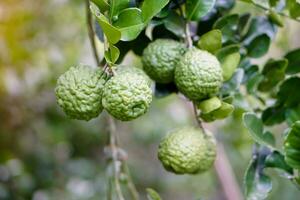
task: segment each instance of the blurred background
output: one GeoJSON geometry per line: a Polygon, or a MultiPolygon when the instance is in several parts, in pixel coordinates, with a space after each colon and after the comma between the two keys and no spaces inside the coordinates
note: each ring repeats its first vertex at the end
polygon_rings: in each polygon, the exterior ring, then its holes
{"type": "MultiPolygon", "coordinates": [[[[69,120],[55,102],[54,90],[57,78],[72,65],[77,63],[94,64],[86,29],[84,1],[78,0],[1,0],[0,5],[0,200],[23,200],[27,199],[40,200],[84,200],[105,199],[107,178],[106,162],[103,149],[107,140],[105,114],[89,122],[69,120]]],[[[117,127],[121,147],[127,151],[129,165],[134,181],[142,195],[142,199],[146,199],[145,188],[150,187],[159,192],[165,200],[176,200],[225,199],[221,186],[214,170],[197,176],[175,175],[165,171],[156,157],[158,144],[161,138],[170,130],[181,126],[195,124],[190,107],[184,101],[176,95],[171,95],[165,98],[155,98],[148,113],[134,121],[127,123],[118,122],[117,127]]],[[[223,143],[231,166],[241,192],[244,172],[251,157],[251,147],[253,142],[241,123],[242,109],[237,109],[231,118],[205,126],[215,133],[219,141],[223,143]]],[[[286,19],[286,27],[280,30],[269,54],[256,62],[260,63],[271,57],[276,58],[284,55],[286,51],[300,46],[300,24],[286,19]]],[[[273,171],[268,172],[272,175],[273,189],[269,199],[279,200],[284,199],[295,199],[300,196],[299,190],[290,182],[280,177],[273,171]]],[[[232,12],[242,12],[246,11],[261,14],[257,9],[240,2],[232,12]]],[[[139,57],[130,52],[125,57],[124,63],[137,66],[141,65],[139,57]]],[[[280,136],[284,127],[274,127],[273,131],[280,136]]]]}

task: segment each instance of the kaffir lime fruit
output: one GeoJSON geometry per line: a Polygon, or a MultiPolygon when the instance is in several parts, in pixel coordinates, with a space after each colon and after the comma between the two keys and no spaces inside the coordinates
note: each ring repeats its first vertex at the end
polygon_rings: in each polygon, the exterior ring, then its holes
{"type": "Polygon", "coordinates": [[[137,118],[142,115],[146,113],[149,107],[152,100],[152,91],[146,78],[140,74],[132,72],[133,73],[123,72],[121,71],[114,76],[106,83],[103,94],[102,103],[105,109],[113,116],[117,119],[124,121],[129,121],[137,118]]]}
{"type": "Polygon", "coordinates": [[[67,116],[73,119],[85,120],[87,121],[98,116],[103,109],[101,101],[104,85],[106,81],[106,74],[100,69],[94,69],[89,66],[80,65],[69,68],[70,69],[59,77],[55,90],[57,101],[59,105],[63,109],[67,116]]]}
{"type": "Polygon", "coordinates": [[[223,79],[222,76],[222,70],[219,62],[216,57],[209,52],[193,48],[183,55],[177,65],[175,69],[175,82],[180,92],[182,93],[191,100],[197,101],[214,96],[219,90],[222,84],[223,79]]]}
{"type": "Polygon", "coordinates": [[[214,138],[209,132],[205,135],[201,129],[192,127],[186,127],[173,131],[164,138],[160,143],[158,153],[158,157],[162,163],[166,170],[173,172],[177,174],[191,174],[200,173],[210,169],[213,164],[216,157],[216,143],[214,138]]]}
{"type": "Polygon", "coordinates": [[[150,78],[157,82],[162,83],[169,83],[173,81],[174,77],[174,70],[180,58],[185,52],[186,48],[184,44],[170,39],[158,39],[153,42],[149,44],[145,50],[144,50],[142,59],[144,71],[148,74],[150,78]]]}

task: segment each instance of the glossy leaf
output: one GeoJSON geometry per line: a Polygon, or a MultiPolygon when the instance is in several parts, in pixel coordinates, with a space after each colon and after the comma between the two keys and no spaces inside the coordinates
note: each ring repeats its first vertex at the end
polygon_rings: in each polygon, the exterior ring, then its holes
{"type": "Polygon", "coordinates": [[[259,84],[258,88],[260,91],[264,91],[268,92],[269,91],[274,87],[281,81],[285,78],[285,71],[287,67],[288,63],[288,61],[287,59],[275,60],[272,59],[268,61],[264,67],[262,73],[264,76],[264,77],[263,81],[259,84]]]}
{"type": "Polygon", "coordinates": [[[278,151],[274,151],[274,152],[266,157],[265,164],[267,168],[274,168],[279,169],[290,175],[294,174],[293,173],[293,169],[286,163],[283,155],[278,151]]]}
{"type": "Polygon", "coordinates": [[[285,57],[288,61],[288,66],[286,72],[289,74],[294,74],[300,72],[300,48],[298,49],[294,49],[296,50],[291,51],[285,55],[285,57]]]}
{"type": "Polygon", "coordinates": [[[200,40],[198,41],[197,46],[201,49],[205,50],[213,54],[217,52],[222,46],[222,33],[220,30],[216,29],[211,31],[201,36],[200,40]]]}
{"type": "Polygon", "coordinates": [[[258,143],[264,145],[274,148],[274,146],[273,139],[269,139],[273,137],[269,132],[264,133],[262,120],[257,117],[254,113],[245,113],[243,116],[243,121],[244,125],[248,130],[253,139],[258,143]]]}
{"type": "Polygon", "coordinates": [[[187,19],[192,21],[196,21],[200,19],[202,17],[206,15],[214,6],[216,2],[216,0],[187,0],[186,3],[186,11],[187,19]]]}
{"type": "Polygon", "coordinates": [[[286,163],[290,166],[297,169],[300,169],[300,121],[298,121],[294,123],[284,140],[284,154],[286,163]]]}
{"type": "Polygon", "coordinates": [[[185,36],[184,23],[183,19],[175,12],[170,12],[170,13],[167,18],[165,18],[163,22],[166,29],[170,31],[176,35],[177,36],[181,38],[183,38],[185,36]]]}
{"type": "Polygon", "coordinates": [[[229,42],[229,41],[233,42],[237,42],[238,40],[237,36],[238,30],[239,17],[237,14],[233,14],[233,15],[224,16],[224,17],[218,19],[213,26],[214,29],[218,29],[221,30],[223,43],[229,42]]]}
{"type": "Polygon", "coordinates": [[[111,0],[109,1],[110,5],[110,9],[109,16],[111,21],[115,21],[118,17],[119,13],[124,9],[129,7],[129,4],[130,0],[111,0]]]}
{"type": "Polygon", "coordinates": [[[101,12],[103,13],[109,9],[110,7],[107,1],[108,0],[92,0],[90,1],[97,5],[101,12]]]}
{"type": "Polygon", "coordinates": [[[278,101],[284,105],[284,106],[289,107],[297,106],[300,102],[299,103],[300,96],[300,92],[294,92],[299,90],[300,80],[300,78],[298,77],[291,77],[283,82],[280,87],[277,95],[278,97],[278,101]]]}
{"type": "Polygon", "coordinates": [[[91,4],[91,12],[93,13],[97,20],[104,33],[106,36],[109,43],[113,44],[117,43],[120,39],[121,37],[121,33],[117,28],[110,24],[107,18],[102,14],[101,14],[99,9],[93,4],[91,4]]]}
{"type": "Polygon", "coordinates": [[[263,173],[260,169],[260,167],[257,160],[251,160],[246,171],[244,178],[244,182],[246,199],[249,200],[263,200],[267,198],[272,189],[272,183],[270,178],[263,173]]]}
{"type": "Polygon", "coordinates": [[[223,85],[221,89],[221,93],[225,95],[227,94],[231,94],[236,92],[239,88],[242,82],[244,75],[244,70],[242,69],[237,69],[233,75],[231,79],[223,83],[223,85]]]}
{"type": "Polygon", "coordinates": [[[298,2],[296,1],[298,0],[287,0],[287,5],[290,15],[294,18],[298,18],[300,15],[300,3],[298,2]]]}
{"type": "Polygon", "coordinates": [[[257,58],[261,57],[267,53],[269,49],[271,43],[271,39],[268,35],[264,34],[263,34],[259,36],[258,36],[251,41],[246,47],[248,51],[248,56],[255,58],[257,58]]]}
{"type": "Polygon", "coordinates": [[[135,39],[140,34],[144,27],[144,24],[142,19],[141,10],[137,8],[127,8],[120,12],[118,19],[113,25],[118,28],[121,32],[121,40],[126,41],[130,41],[135,39]]]}
{"type": "Polygon", "coordinates": [[[144,1],[142,5],[142,16],[144,23],[147,23],[149,21],[158,13],[169,3],[169,0],[159,0],[161,1],[153,0],[144,0],[144,1]]]}
{"type": "Polygon", "coordinates": [[[224,81],[226,81],[230,79],[238,66],[240,61],[240,57],[239,50],[238,50],[234,52],[232,51],[227,51],[228,54],[226,56],[226,52],[218,52],[217,56],[219,61],[220,61],[223,71],[223,77],[224,81]]]}
{"type": "Polygon", "coordinates": [[[263,123],[266,125],[271,126],[273,125],[282,123],[285,119],[285,109],[283,107],[279,106],[272,106],[274,107],[270,107],[263,111],[262,116],[263,123]]]}
{"type": "Polygon", "coordinates": [[[300,105],[296,106],[298,107],[290,108],[286,109],[285,116],[286,122],[290,125],[288,126],[292,126],[292,123],[293,125],[296,121],[300,121],[300,105]]]}

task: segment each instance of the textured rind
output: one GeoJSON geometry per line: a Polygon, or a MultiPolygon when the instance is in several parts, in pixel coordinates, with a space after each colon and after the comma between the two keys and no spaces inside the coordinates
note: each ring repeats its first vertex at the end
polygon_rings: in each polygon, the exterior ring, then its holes
{"type": "Polygon", "coordinates": [[[106,83],[103,94],[102,103],[105,109],[113,116],[117,119],[124,121],[129,121],[137,118],[142,115],[146,113],[149,107],[152,100],[152,91],[148,84],[147,80],[142,76],[140,74],[123,72],[125,73],[118,73],[114,76],[106,83]]]}
{"type": "Polygon", "coordinates": [[[160,143],[158,153],[158,157],[162,163],[166,170],[173,172],[177,174],[191,174],[200,173],[206,171],[211,168],[215,160],[216,156],[216,143],[213,136],[208,132],[206,132],[210,134],[204,135],[200,129],[192,127],[186,127],[173,131],[164,138],[160,143]]]}
{"type": "Polygon", "coordinates": [[[182,93],[191,100],[197,101],[214,96],[219,90],[222,84],[223,79],[222,74],[222,70],[219,62],[215,56],[206,51],[201,50],[194,48],[185,53],[184,55],[180,60],[177,65],[175,69],[175,82],[180,92],[182,93]]]}
{"type": "Polygon", "coordinates": [[[149,86],[151,86],[152,82],[152,81],[149,77],[142,69],[136,67],[122,66],[122,65],[117,67],[116,72],[118,74],[123,74],[127,73],[129,74],[133,74],[133,73],[141,76],[146,80],[149,86]]]}
{"type": "Polygon", "coordinates": [[[98,116],[102,112],[103,108],[101,102],[103,90],[106,80],[106,76],[101,69],[94,69],[89,66],[81,65],[72,67],[58,78],[56,88],[55,87],[56,98],[59,105],[64,111],[71,119],[85,120],[87,121],[98,116]]]}
{"type": "Polygon", "coordinates": [[[143,65],[144,70],[150,78],[157,82],[162,83],[168,83],[173,81],[174,77],[174,71],[177,64],[181,56],[186,52],[186,48],[184,44],[170,39],[158,39],[153,42],[149,44],[145,50],[144,50],[142,59],[143,65]]]}

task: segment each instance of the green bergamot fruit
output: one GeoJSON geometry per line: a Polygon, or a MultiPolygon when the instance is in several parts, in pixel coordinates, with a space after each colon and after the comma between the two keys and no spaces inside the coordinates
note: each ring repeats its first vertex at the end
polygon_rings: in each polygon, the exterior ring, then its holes
{"type": "Polygon", "coordinates": [[[174,77],[174,71],[177,64],[180,58],[185,52],[186,48],[184,44],[170,39],[158,39],[148,45],[144,50],[142,59],[144,71],[147,73],[150,78],[157,82],[162,83],[169,83],[173,81],[174,77]]]}
{"type": "Polygon", "coordinates": [[[100,69],[94,69],[89,66],[82,65],[78,65],[70,68],[70,69],[59,77],[55,91],[58,104],[60,105],[66,114],[68,116],[72,119],[85,120],[87,121],[98,116],[102,112],[103,108],[101,103],[103,90],[107,75],[100,69]]]}
{"type": "Polygon", "coordinates": [[[180,92],[182,93],[191,100],[196,101],[211,97],[215,95],[219,90],[222,84],[223,79],[222,76],[222,70],[219,62],[215,56],[206,51],[201,50],[194,48],[188,51],[180,60],[177,65],[175,69],[175,82],[180,92]]]}
{"type": "Polygon", "coordinates": [[[213,135],[206,131],[206,136],[201,129],[192,127],[186,127],[173,131],[164,138],[160,143],[158,153],[158,157],[162,163],[166,170],[173,172],[177,174],[191,174],[200,173],[210,169],[213,164],[216,157],[216,143],[213,135]]]}
{"type": "Polygon", "coordinates": [[[102,103],[105,109],[113,116],[117,119],[124,121],[129,121],[137,118],[147,112],[148,109],[152,100],[152,91],[150,87],[146,78],[137,73],[119,72],[117,71],[116,75],[114,76],[106,83],[103,94],[102,103]]]}
{"type": "Polygon", "coordinates": [[[141,75],[147,82],[150,87],[152,83],[152,81],[149,77],[142,69],[135,67],[123,66],[121,65],[117,67],[116,72],[118,74],[123,74],[127,73],[131,74],[133,73],[139,75],[141,75]]]}

